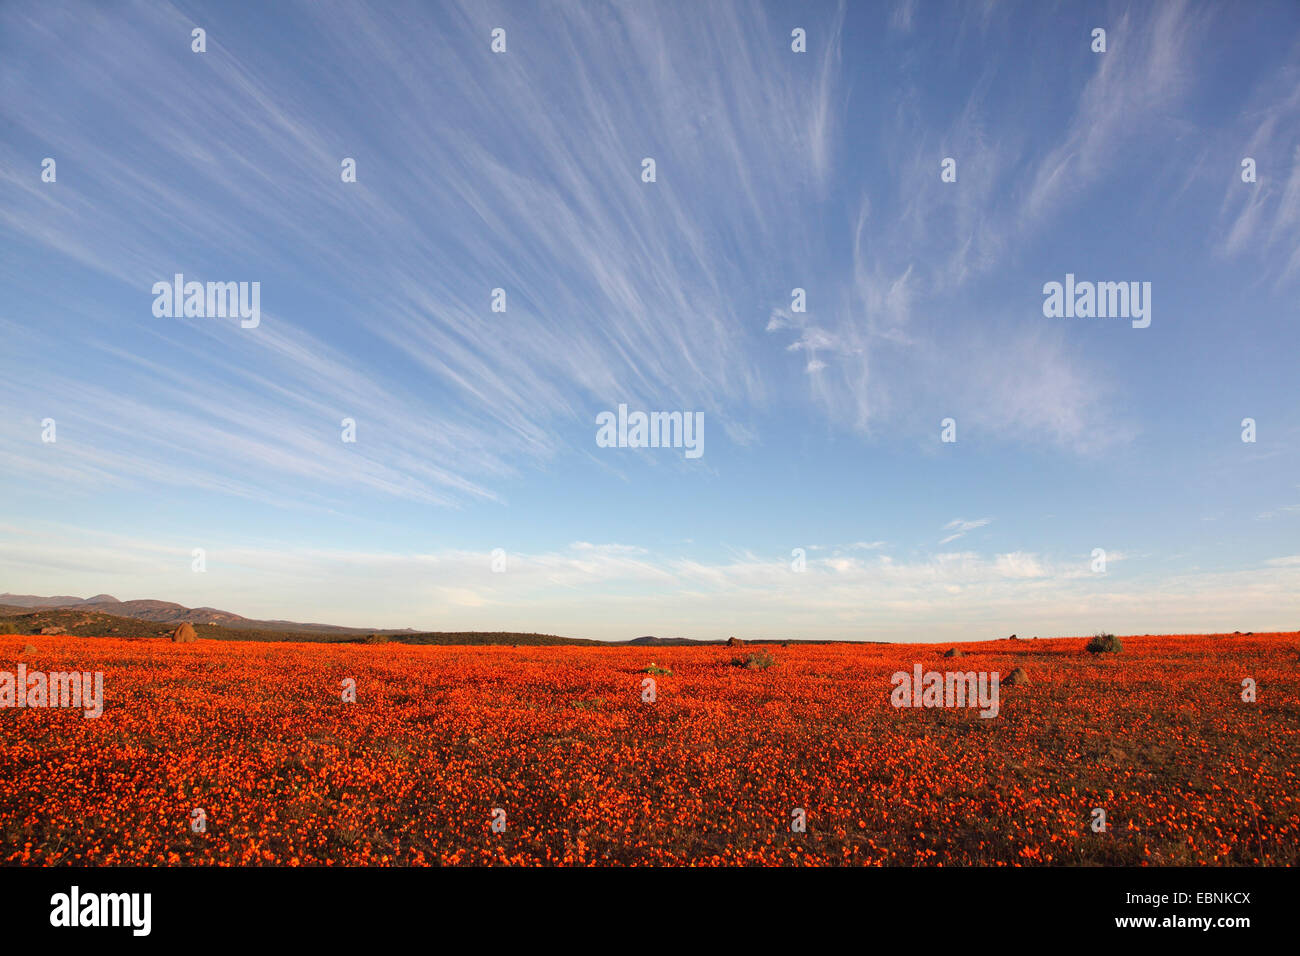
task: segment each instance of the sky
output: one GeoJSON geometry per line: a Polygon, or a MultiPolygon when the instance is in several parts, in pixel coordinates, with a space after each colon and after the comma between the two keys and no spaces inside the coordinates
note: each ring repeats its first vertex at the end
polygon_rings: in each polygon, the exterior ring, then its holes
{"type": "Polygon", "coordinates": [[[641,635],[915,641],[1300,628],[1300,5],[1293,2],[1211,3],[488,3],[11,3],[0,16],[0,592],[161,599],[269,618],[388,628],[534,631],[617,641],[641,635]],[[681,447],[607,447],[596,422],[625,404],[629,411],[699,413],[699,456],[681,447]],[[258,283],[258,317],[167,314],[154,287],[183,281],[258,283]],[[1049,282],[1146,288],[1147,319],[1046,314],[1049,282]]]}

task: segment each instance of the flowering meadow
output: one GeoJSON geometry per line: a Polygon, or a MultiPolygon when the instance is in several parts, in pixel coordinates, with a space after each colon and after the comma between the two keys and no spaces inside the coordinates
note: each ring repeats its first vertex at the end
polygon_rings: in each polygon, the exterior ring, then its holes
{"type": "Polygon", "coordinates": [[[0,709],[0,858],[8,865],[321,865],[644,864],[925,865],[1295,864],[1300,861],[1300,633],[1247,635],[1124,637],[1120,653],[1089,654],[1084,639],[1003,640],[961,645],[964,656],[947,658],[948,644],[764,645],[772,666],[742,666],[754,646],[564,647],[349,645],[0,636],[2,669],[103,672],[103,713],[36,707],[0,709]],[[891,705],[891,674],[924,669],[1007,673],[1022,667],[1026,682],[1002,685],[996,717],[959,707],[902,708],[891,705]],[[1255,700],[1243,700],[1243,681],[1254,682],[1255,700]]]}

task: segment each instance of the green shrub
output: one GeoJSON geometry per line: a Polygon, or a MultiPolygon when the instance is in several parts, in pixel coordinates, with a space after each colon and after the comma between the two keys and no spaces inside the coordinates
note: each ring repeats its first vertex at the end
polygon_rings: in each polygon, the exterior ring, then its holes
{"type": "Polygon", "coordinates": [[[1120,639],[1113,634],[1103,633],[1098,633],[1088,643],[1086,649],[1092,653],[1118,653],[1123,649],[1120,639]]]}
{"type": "Polygon", "coordinates": [[[751,670],[756,669],[766,669],[777,664],[776,660],[770,652],[766,651],[761,651],[749,654],[742,660],[737,660],[737,664],[751,670]]]}
{"type": "Polygon", "coordinates": [[[654,675],[662,675],[671,676],[673,672],[669,669],[660,667],[652,662],[650,665],[643,669],[643,673],[654,675]]]}

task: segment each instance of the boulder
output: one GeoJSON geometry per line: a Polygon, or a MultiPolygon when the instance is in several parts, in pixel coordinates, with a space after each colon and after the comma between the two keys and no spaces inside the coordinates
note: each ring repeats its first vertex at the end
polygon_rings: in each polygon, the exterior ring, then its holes
{"type": "Polygon", "coordinates": [[[24,655],[35,654],[37,649],[30,643],[25,645],[21,653],[24,655]]]}
{"type": "Polygon", "coordinates": [[[42,635],[65,635],[65,631],[61,626],[50,626],[42,627],[39,633],[42,635]]]}
{"type": "Polygon", "coordinates": [[[190,643],[196,641],[197,637],[196,633],[190,623],[186,622],[182,622],[171,635],[171,639],[173,643],[190,643]]]}
{"type": "Polygon", "coordinates": [[[733,636],[730,636],[727,642],[727,646],[734,647],[743,646],[744,642],[741,640],[733,636]]]}
{"type": "Polygon", "coordinates": [[[1001,685],[1020,685],[1029,683],[1029,679],[1024,669],[1020,667],[1016,667],[1011,672],[1001,679],[1001,685]]]}
{"type": "Polygon", "coordinates": [[[956,658],[964,656],[964,652],[956,648],[952,648],[944,652],[943,656],[946,658],[956,658]]]}

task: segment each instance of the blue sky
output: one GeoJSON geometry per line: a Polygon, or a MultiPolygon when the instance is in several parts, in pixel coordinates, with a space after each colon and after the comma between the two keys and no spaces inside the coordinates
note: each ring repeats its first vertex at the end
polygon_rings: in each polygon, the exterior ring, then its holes
{"type": "Polygon", "coordinates": [[[618,640],[642,634],[912,640],[1300,627],[1300,390],[1296,384],[1300,274],[1300,7],[1293,3],[501,4],[314,3],[36,4],[0,6],[0,591],[160,598],[255,616],[385,627],[535,630],[618,640]],[[597,446],[596,415],[618,408],[704,413],[704,453],[597,446]],[[260,282],[261,320],[155,317],[153,285],[180,272],[189,280],[260,282]],[[1045,317],[1043,285],[1069,275],[1095,282],[1151,282],[1151,320],[1045,317]],[[355,419],[357,442],[341,441],[341,419],[355,419]],[[1256,160],[1257,182],[1241,181],[1244,157],[1256,160]]]}

